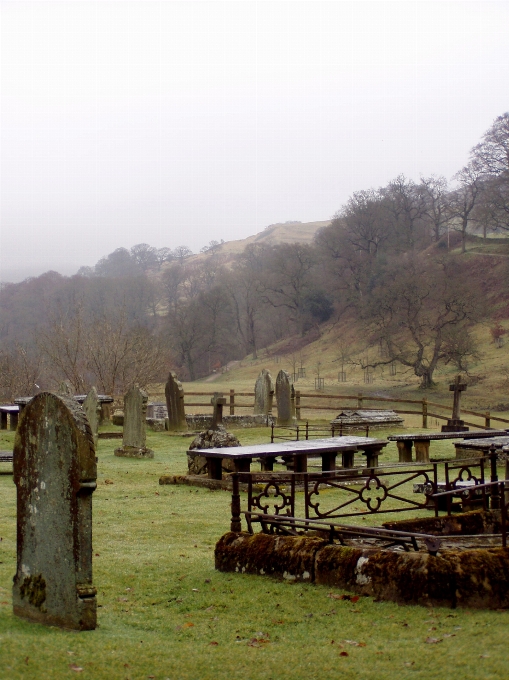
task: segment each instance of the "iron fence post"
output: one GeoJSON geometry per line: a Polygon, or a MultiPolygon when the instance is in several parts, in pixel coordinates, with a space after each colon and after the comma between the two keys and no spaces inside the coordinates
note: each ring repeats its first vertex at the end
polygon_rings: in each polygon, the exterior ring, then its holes
{"type": "MultiPolygon", "coordinates": [[[[489,453],[491,469],[491,477],[490,481],[493,483],[498,482],[497,463],[497,458],[496,447],[492,444],[490,447],[490,453],[489,453]]],[[[493,484],[491,492],[491,509],[500,509],[500,502],[499,489],[497,484],[493,484]]]]}
{"type": "Polygon", "coordinates": [[[239,532],[242,530],[241,521],[241,511],[240,492],[239,477],[238,473],[232,473],[232,490],[231,513],[232,511],[230,530],[233,532],[239,532]]]}

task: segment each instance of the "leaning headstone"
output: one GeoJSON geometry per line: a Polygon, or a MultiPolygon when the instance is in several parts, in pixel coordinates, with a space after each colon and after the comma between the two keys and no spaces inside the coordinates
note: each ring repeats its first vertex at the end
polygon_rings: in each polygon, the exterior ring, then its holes
{"type": "Polygon", "coordinates": [[[33,398],[24,410],[16,434],[14,450],[14,479],[17,489],[17,567],[13,588],[13,607],[15,615],[38,623],[76,630],[90,630],[96,628],[96,590],[92,583],[92,494],[96,487],[96,460],[92,434],[83,409],[72,399],[44,391],[33,398]]]}
{"type": "Polygon", "coordinates": [[[165,387],[165,394],[168,416],[168,431],[176,431],[187,430],[187,425],[185,416],[184,401],[184,391],[182,385],[174,372],[170,372],[165,387]]]}
{"type": "Polygon", "coordinates": [[[267,369],[263,369],[256,380],[255,389],[255,394],[254,415],[270,415],[272,411],[272,406],[274,391],[274,387],[271,375],[267,369]]]}
{"type": "Polygon", "coordinates": [[[289,375],[285,370],[280,370],[276,379],[276,397],[278,417],[277,418],[277,425],[282,426],[288,426],[294,424],[294,417],[292,411],[291,388],[289,375]]]}
{"type": "Polygon", "coordinates": [[[123,437],[123,446],[115,451],[115,456],[141,458],[153,458],[154,454],[153,450],[146,448],[146,414],[148,395],[135,384],[124,396],[124,414],[123,437]]]}
{"type": "Polygon", "coordinates": [[[99,401],[97,391],[95,387],[92,387],[85,399],[83,403],[83,410],[84,410],[92,432],[95,447],[97,447],[98,437],[98,427],[101,420],[101,405],[99,401]]]}

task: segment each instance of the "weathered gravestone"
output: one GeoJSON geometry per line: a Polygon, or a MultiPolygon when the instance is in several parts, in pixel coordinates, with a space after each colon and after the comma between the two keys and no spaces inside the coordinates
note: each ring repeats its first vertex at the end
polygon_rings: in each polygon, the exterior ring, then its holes
{"type": "Polygon", "coordinates": [[[260,414],[267,415],[271,414],[272,410],[273,397],[274,393],[274,387],[270,372],[266,369],[263,369],[256,380],[255,387],[255,395],[254,414],[256,415],[260,414]]]}
{"type": "Polygon", "coordinates": [[[96,388],[92,387],[85,399],[82,406],[84,410],[92,432],[95,447],[97,447],[98,437],[98,426],[102,418],[101,403],[99,402],[98,395],[96,388]]]}
{"type": "Polygon", "coordinates": [[[176,431],[187,430],[187,425],[185,416],[184,401],[184,391],[182,385],[174,372],[170,372],[165,387],[165,394],[168,416],[168,431],[176,431]]]}
{"type": "Polygon", "coordinates": [[[115,456],[141,458],[154,458],[154,452],[150,449],[146,448],[146,415],[148,395],[136,385],[133,385],[124,397],[123,447],[115,450],[115,456]]]}
{"type": "Polygon", "coordinates": [[[277,425],[282,426],[287,426],[295,424],[295,416],[292,411],[292,388],[290,381],[289,375],[285,370],[280,370],[276,379],[276,394],[277,410],[278,414],[277,419],[277,425]]]}
{"type": "Polygon", "coordinates": [[[13,606],[15,615],[37,622],[69,629],[90,630],[96,628],[96,591],[92,583],[92,494],[96,487],[96,461],[92,433],[82,408],[71,398],[43,392],[32,399],[22,414],[16,435],[14,450],[14,478],[17,488],[17,567],[13,588],[13,606]]]}

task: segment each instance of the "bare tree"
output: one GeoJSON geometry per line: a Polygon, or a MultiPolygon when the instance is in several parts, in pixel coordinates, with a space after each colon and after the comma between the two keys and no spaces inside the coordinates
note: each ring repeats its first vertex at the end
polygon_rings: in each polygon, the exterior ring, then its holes
{"type": "Polygon", "coordinates": [[[483,187],[483,175],[476,163],[471,163],[461,170],[455,176],[460,186],[449,194],[449,213],[451,217],[455,222],[454,228],[461,233],[462,241],[462,253],[466,253],[466,238],[470,224],[473,220],[474,215],[473,211],[480,198],[483,187]]]}
{"type": "MultiPolygon", "coordinates": [[[[433,384],[433,376],[439,361],[453,358],[451,337],[468,336],[471,323],[480,318],[481,314],[478,295],[472,284],[468,271],[452,261],[434,261],[429,258],[406,256],[404,260],[392,261],[377,283],[370,298],[366,300],[359,310],[372,345],[382,342],[387,349],[386,356],[372,362],[361,364],[363,369],[397,362],[412,369],[421,380],[421,388],[430,388],[433,384]]],[[[463,360],[469,355],[465,352],[463,360]]]]}
{"type": "Polygon", "coordinates": [[[429,222],[434,242],[438,242],[444,232],[450,218],[447,199],[448,193],[447,181],[445,177],[432,175],[429,178],[421,177],[421,186],[423,194],[425,198],[425,205],[424,214],[429,222]]]}

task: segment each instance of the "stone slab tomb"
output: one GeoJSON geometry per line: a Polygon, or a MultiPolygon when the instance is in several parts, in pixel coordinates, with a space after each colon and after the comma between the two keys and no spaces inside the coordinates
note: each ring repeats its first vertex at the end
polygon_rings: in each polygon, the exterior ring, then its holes
{"type": "Polygon", "coordinates": [[[398,427],[403,425],[404,419],[393,410],[383,409],[344,409],[329,423],[337,429],[345,429],[345,430],[364,427],[368,425],[372,428],[398,427]]]}
{"type": "Polygon", "coordinates": [[[115,450],[115,456],[139,458],[154,458],[154,452],[146,447],[146,414],[148,395],[135,384],[124,396],[124,415],[123,446],[115,450]]]}
{"type": "Polygon", "coordinates": [[[13,588],[13,607],[15,615],[38,623],[76,630],[90,630],[96,628],[96,591],[92,582],[92,494],[96,487],[96,460],[92,433],[84,412],[72,398],[43,392],[32,399],[22,414],[16,435],[14,450],[14,479],[17,489],[17,566],[13,588]]]}

